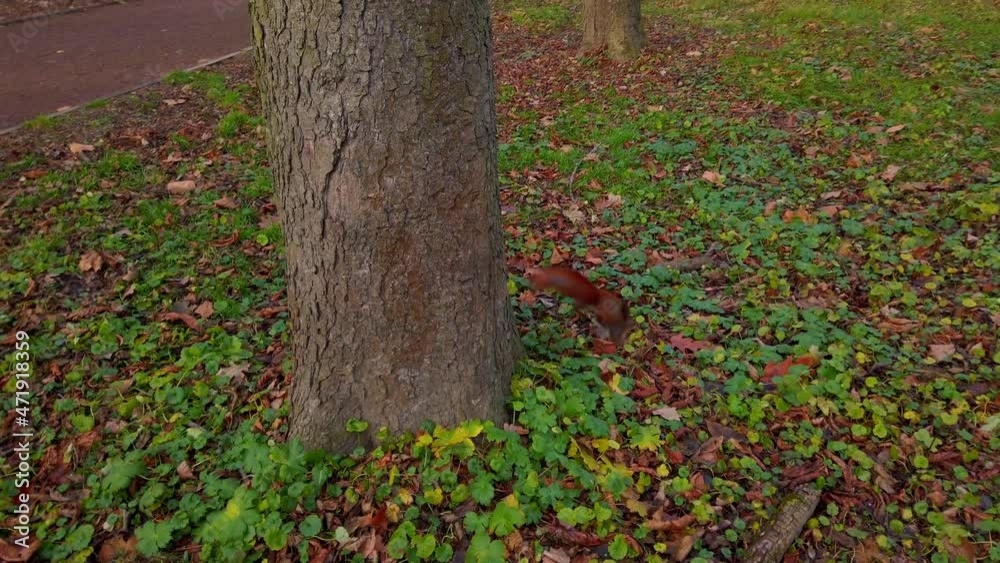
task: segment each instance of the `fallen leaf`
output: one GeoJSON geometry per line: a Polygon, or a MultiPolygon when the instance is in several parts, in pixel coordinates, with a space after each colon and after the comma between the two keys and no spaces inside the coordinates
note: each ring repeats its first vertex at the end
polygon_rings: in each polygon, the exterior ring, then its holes
{"type": "Polygon", "coordinates": [[[563,215],[568,219],[574,224],[578,224],[583,222],[585,218],[585,213],[576,207],[571,207],[571,208],[563,210],[563,215]]]}
{"type": "Polygon", "coordinates": [[[595,206],[597,209],[602,211],[606,209],[620,207],[623,203],[623,197],[617,194],[607,194],[606,196],[597,202],[595,206]]]}
{"type": "Polygon", "coordinates": [[[839,212],[841,208],[835,205],[824,206],[819,208],[819,211],[831,217],[836,216],[839,212]]]}
{"type": "Polygon", "coordinates": [[[177,468],[177,472],[180,477],[185,480],[194,480],[196,477],[186,459],[179,464],[177,468]]]}
{"type": "Polygon", "coordinates": [[[192,180],[185,180],[181,181],[172,181],[167,184],[167,192],[173,195],[182,195],[193,191],[197,188],[196,183],[192,180]]]}
{"type": "Polygon", "coordinates": [[[884,181],[889,182],[893,181],[896,176],[903,167],[896,165],[889,165],[881,174],[880,176],[884,181]]]}
{"type": "Polygon", "coordinates": [[[592,351],[597,354],[614,354],[617,350],[617,345],[613,342],[606,340],[595,338],[592,345],[592,351]]]}
{"type": "Polygon", "coordinates": [[[69,145],[69,149],[72,154],[80,154],[84,152],[90,152],[95,150],[95,146],[90,144],[70,143],[69,145]]]}
{"type": "Polygon", "coordinates": [[[195,310],[195,314],[204,319],[209,318],[214,312],[214,304],[210,301],[206,300],[199,305],[195,310]]]}
{"type": "Polygon", "coordinates": [[[688,514],[680,517],[668,520],[647,520],[644,525],[651,531],[670,532],[682,530],[694,523],[695,519],[693,515],[688,514]]]}
{"type": "Polygon", "coordinates": [[[154,319],[159,322],[174,321],[180,321],[193,330],[201,331],[200,327],[195,317],[187,313],[171,312],[166,312],[155,315],[154,319]]]}
{"type": "Polygon", "coordinates": [[[892,134],[900,131],[904,129],[906,126],[905,124],[900,124],[887,128],[886,130],[887,133],[892,134]]]}
{"type": "Polygon", "coordinates": [[[764,216],[770,216],[776,211],[778,203],[777,201],[770,201],[765,205],[764,210],[764,216]]]}
{"type": "Polygon", "coordinates": [[[214,201],[213,204],[216,207],[224,209],[235,209],[238,207],[237,203],[227,196],[221,198],[214,201]]]}
{"type": "Polygon", "coordinates": [[[797,210],[793,211],[789,210],[785,210],[782,215],[782,221],[786,223],[792,223],[796,218],[807,224],[813,224],[817,222],[815,218],[801,205],[797,210]]]}
{"type": "Polygon", "coordinates": [[[955,354],[956,350],[955,346],[952,344],[931,344],[929,347],[931,357],[937,361],[943,361],[949,358],[955,354]]]}
{"type": "Polygon", "coordinates": [[[186,99],[181,98],[179,99],[164,99],[163,102],[166,105],[171,107],[179,105],[186,103],[186,99]]]}
{"type": "Polygon", "coordinates": [[[16,545],[9,544],[4,540],[0,539],[0,560],[11,562],[18,562],[29,561],[42,542],[37,538],[32,538],[29,542],[27,548],[23,548],[16,545]]]}
{"type": "Polygon", "coordinates": [[[680,421],[681,417],[678,412],[676,408],[669,406],[664,406],[653,411],[652,410],[652,414],[659,416],[665,420],[670,421],[680,421]]]}
{"type": "Polygon", "coordinates": [[[230,384],[238,386],[245,381],[245,374],[249,367],[249,363],[237,363],[220,369],[216,374],[220,377],[225,378],[230,380],[230,384]]]}
{"type": "Polygon", "coordinates": [[[698,50],[693,50],[686,52],[685,55],[691,57],[698,57],[702,56],[702,52],[698,50]]]}
{"type": "Polygon", "coordinates": [[[556,548],[554,549],[547,549],[543,554],[542,559],[543,563],[571,563],[571,558],[564,550],[556,548]]]}
{"type": "Polygon", "coordinates": [[[182,161],[184,156],[178,152],[172,152],[165,158],[161,160],[161,164],[170,164],[182,161]]]}
{"type": "Polygon", "coordinates": [[[86,272],[91,271],[95,272],[100,271],[103,265],[103,258],[101,254],[92,250],[83,254],[79,262],[79,267],[82,272],[86,272]]]}
{"type": "Polygon", "coordinates": [[[701,178],[713,184],[717,185],[721,185],[722,181],[721,175],[716,172],[707,170],[702,174],[701,178]]]}
{"type": "Polygon", "coordinates": [[[98,556],[98,560],[102,563],[110,563],[114,561],[130,561],[134,559],[136,551],[138,539],[135,535],[126,540],[120,537],[115,537],[102,543],[98,556]]]}
{"type": "Polygon", "coordinates": [[[682,535],[671,541],[667,542],[667,552],[675,562],[681,562],[687,559],[697,539],[704,533],[700,531],[694,531],[682,535]]]}
{"type": "Polygon", "coordinates": [[[842,190],[835,190],[833,191],[826,192],[820,195],[820,199],[827,200],[837,198],[842,195],[842,190]]]}
{"type": "Polygon", "coordinates": [[[680,334],[674,334],[669,340],[670,345],[682,352],[687,352],[692,353],[701,350],[711,348],[712,344],[705,341],[697,341],[686,337],[680,334]]]}
{"type": "Polygon", "coordinates": [[[890,317],[880,321],[877,327],[881,332],[904,333],[916,328],[921,325],[918,321],[902,318],[890,317]]]}
{"type": "Polygon", "coordinates": [[[762,381],[769,383],[776,377],[787,375],[793,365],[800,365],[808,367],[813,367],[818,363],[819,359],[809,353],[796,358],[789,357],[778,363],[769,363],[765,366],[762,381]]]}
{"type": "Polygon", "coordinates": [[[699,449],[691,459],[693,461],[708,464],[713,464],[721,459],[719,451],[726,438],[720,435],[709,438],[699,449]]]}

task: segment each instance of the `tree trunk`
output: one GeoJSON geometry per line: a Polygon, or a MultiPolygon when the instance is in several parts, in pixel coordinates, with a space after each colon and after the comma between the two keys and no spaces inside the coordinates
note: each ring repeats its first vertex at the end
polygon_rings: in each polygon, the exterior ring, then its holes
{"type": "Polygon", "coordinates": [[[251,7],[258,76],[269,133],[269,156],[285,238],[295,367],[290,396],[290,435],[306,445],[343,453],[359,444],[359,438],[345,431],[345,423],[354,417],[371,423],[360,440],[367,444],[382,425],[396,431],[414,430],[427,419],[446,425],[473,418],[503,420],[517,343],[507,294],[496,168],[496,122],[488,0],[412,0],[405,2],[252,0],[251,7]]]}
{"type": "Polygon", "coordinates": [[[646,43],[646,39],[642,26],[640,0],[583,0],[583,42],[582,51],[593,52],[607,49],[609,56],[617,60],[624,60],[637,56],[646,43]]]}

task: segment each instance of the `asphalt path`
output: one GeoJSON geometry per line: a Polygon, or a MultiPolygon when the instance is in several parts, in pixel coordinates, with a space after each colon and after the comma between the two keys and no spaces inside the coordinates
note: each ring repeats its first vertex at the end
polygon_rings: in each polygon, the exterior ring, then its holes
{"type": "Polygon", "coordinates": [[[113,4],[23,21],[0,26],[0,131],[42,114],[51,113],[130,90],[150,83],[175,70],[189,68],[244,49],[250,44],[250,27],[247,0],[138,0],[122,4],[113,4]]]}

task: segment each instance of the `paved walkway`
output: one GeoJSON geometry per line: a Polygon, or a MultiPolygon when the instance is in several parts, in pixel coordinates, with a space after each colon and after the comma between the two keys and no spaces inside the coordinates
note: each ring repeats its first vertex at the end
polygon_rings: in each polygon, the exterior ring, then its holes
{"type": "Polygon", "coordinates": [[[0,26],[0,130],[16,125],[35,116],[121,92],[153,81],[172,71],[189,67],[242,49],[251,43],[247,0],[137,0],[124,4],[114,4],[82,11],[0,26]]]}

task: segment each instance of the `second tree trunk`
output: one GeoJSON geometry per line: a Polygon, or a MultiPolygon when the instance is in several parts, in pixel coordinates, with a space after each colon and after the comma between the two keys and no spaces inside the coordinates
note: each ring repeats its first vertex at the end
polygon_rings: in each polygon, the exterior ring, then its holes
{"type": "Polygon", "coordinates": [[[583,0],[583,52],[592,52],[606,49],[611,57],[617,60],[623,60],[637,56],[646,42],[641,21],[641,9],[639,0],[583,0]]]}

